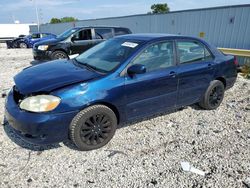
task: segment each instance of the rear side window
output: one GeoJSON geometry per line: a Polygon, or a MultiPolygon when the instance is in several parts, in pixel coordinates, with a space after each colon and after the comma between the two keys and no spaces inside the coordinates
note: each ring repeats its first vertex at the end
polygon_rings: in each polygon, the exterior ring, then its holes
{"type": "Polygon", "coordinates": [[[114,28],[115,34],[116,36],[130,34],[131,33],[129,29],[125,28],[114,28]]]}
{"type": "Polygon", "coordinates": [[[40,38],[40,34],[32,34],[31,37],[33,39],[35,39],[40,38]]]}
{"type": "Polygon", "coordinates": [[[146,70],[146,72],[156,71],[157,70],[166,68],[170,67],[174,65],[173,43],[172,41],[171,41],[167,41],[163,42],[160,42],[152,44],[144,49],[136,58],[132,63],[133,64],[141,64],[145,66],[146,70]]]}
{"type": "Polygon", "coordinates": [[[49,34],[44,33],[41,34],[42,38],[49,36],[47,35],[49,34]]]}
{"type": "Polygon", "coordinates": [[[211,54],[206,48],[204,45],[196,41],[178,41],[177,43],[177,47],[179,55],[180,60],[180,64],[196,62],[201,61],[210,60],[212,59],[212,55],[211,54]]]}
{"type": "Polygon", "coordinates": [[[95,35],[97,39],[108,39],[113,37],[112,30],[111,28],[96,28],[95,31],[95,35]]]}

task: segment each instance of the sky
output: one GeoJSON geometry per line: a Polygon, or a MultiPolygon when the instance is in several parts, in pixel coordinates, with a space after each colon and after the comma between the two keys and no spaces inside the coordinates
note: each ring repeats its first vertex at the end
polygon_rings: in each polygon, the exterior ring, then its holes
{"type": "Polygon", "coordinates": [[[35,1],[36,1],[39,15],[39,19],[41,23],[48,23],[52,17],[60,18],[66,16],[72,16],[77,18],[81,20],[86,19],[91,19],[109,17],[130,15],[137,14],[143,14],[149,12],[152,4],[163,3],[167,3],[170,8],[170,11],[182,10],[200,8],[219,6],[233,5],[240,4],[250,4],[250,0],[166,0],[168,1],[160,0],[124,0],[126,1],[116,0],[0,0],[0,24],[7,23],[14,23],[14,20],[18,20],[22,23],[36,23],[36,16],[35,1]]]}

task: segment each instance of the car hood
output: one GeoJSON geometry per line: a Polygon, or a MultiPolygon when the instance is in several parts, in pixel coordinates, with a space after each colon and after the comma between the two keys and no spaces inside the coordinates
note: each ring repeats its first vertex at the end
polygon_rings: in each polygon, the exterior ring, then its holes
{"type": "Polygon", "coordinates": [[[40,45],[50,45],[57,44],[57,43],[62,41],[65,39],[59,38],[51,38],[53,39],[48,39],[35,43],[35,47],[38,47],[40,45]]]}
{"type": "Polygon", "coordinates": [[[26,95],[34,93],[43,92],[49,92],[55,89],[76,83],[81,82],[87,81],[101,77],[103,75],[78,65],[74,60],[56,60],[52,61],[38,65],[29,67],[25,69],[14,77],[15,84],[20,93],[26,95]]]}

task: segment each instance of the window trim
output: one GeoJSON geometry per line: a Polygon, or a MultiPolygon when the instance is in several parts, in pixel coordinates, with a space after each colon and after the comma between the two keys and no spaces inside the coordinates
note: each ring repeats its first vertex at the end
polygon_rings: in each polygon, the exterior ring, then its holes
{"type": "MultiPolygon", "coordinates": [[[[137,53],[135,57],[132,58],[125,68],[121,71],[120,76],[121,77],[127,76],[127,70],[131,65],[131,64],[136,58],[142,54],[145,49],[151,45],[153,45],[159,43],[168,42],[172,42],[173,46],[173,61],[174,61],[172,66],[165,68],[161,69],[163,70],[167,69],[171,67],[177,66],[178,65],[177,60],[176,46],[175,41],[174,39],[164,39],[166,40],[162,39],[164,40],[159,40],[151,42],[147,44],[143,47],[140,50],[138,54],[137,53]]],[[[160,70],[158,69],[159,70],[149,71],[151,72],[147,72],[144,74],[155,72],[160,70]]]]}
{"type": "Polygon", "coordinates": [[[211,51],[207,46],[206,44],[205,44],[201,41],[193,39],[175,39],[175,43],[176,59],[177,65],[181,66],[180,65],[190,64],[202,62],[206,62],[206,60],[196,61],[181,63],[180,62],[180,56],[178,48],[178,42],[192,42],[197,43],[203,46],[204,48],[204,53],[206,48],[207,52],[208,51],[212,58],[213,61],[215,58],[215,57],[211,51]]]}

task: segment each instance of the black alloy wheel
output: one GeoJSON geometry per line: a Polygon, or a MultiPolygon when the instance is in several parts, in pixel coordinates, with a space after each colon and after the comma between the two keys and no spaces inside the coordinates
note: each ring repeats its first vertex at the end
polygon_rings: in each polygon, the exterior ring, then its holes
{"type": "Polygon", "coordinates": [[[208,110],[212,110],[218,108],[223,100],[224,96],[224,92],[225,88],[224,84],[220,81],[219,80],[215,80],[211,82],[204,95],[199,103],[199,105],[203,108],[208,110]]]}
{"type": "Polygon", "coordinates": [[[222,101],[224,93],[223,88],[221,86],[217,86],[213,88],[209,96],[209,102],[212,108],[217,107],[222,101]]]}
{"type": "Polygon", "coordinates": [[[81,128],[81,137],[82,141],[89,145],[96,145],[102,143],[108,136],[112,129],[111,125],[111,121],[110,117],[105,114],[97,114],[88,118],[84,123],[81,128]]]}
{"type": "Polygon", "coordinates": [[[77,114],[72,121],[69,130],[70,134],[70,138],[78,148],[79,150],[83,150],[85,151],[90,150],[97,149],[105,145],[111,140],[115,133],[117,126],[117,118],[115,113],[108,107],[104,105],[94,105],[89,107],[88,107],[77,114]]]}

